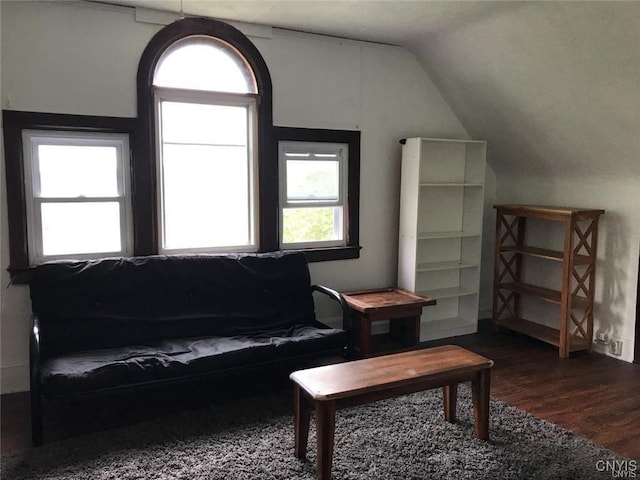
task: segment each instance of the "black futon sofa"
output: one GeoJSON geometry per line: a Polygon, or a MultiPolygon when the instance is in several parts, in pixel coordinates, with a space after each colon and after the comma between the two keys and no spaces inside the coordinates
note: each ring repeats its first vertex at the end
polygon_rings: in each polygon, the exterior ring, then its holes
{"type": "Polygon", "coordinates": [[[35,446],[43,443],[42,413],[43,399],[67,400],[85,396],[195,380],[225,385],[219,378],[273,365],[291,371],[323,356],[348,355],[349,308],[340,294],[328,288],[311,284],[306,257],[299,252],[224,256],[208,255],[158,256],[75,261],[48,262],[35,268],[30,284],[33,319],[30,366],[31,372],[32,438],[35,446]],[[341,304],[343,316],[343,329],[333,329],[315,320],[313,291],[324,293],[341,304]]]}

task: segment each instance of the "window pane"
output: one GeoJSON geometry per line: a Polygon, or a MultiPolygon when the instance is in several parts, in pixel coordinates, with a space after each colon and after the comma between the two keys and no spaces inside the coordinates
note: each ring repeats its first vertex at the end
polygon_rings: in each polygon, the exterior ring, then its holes
{"type": "Polygon", "coordinates": [[[326,241],[334,241],[343,239],[343,233],[341,208],[337,207],[318,207],[314,208],[287,208],[283,210],[283,243],[290,243],[315,242],[326,241]]]}
{"type": "Polygon", "coordinates": [[[214,145],[247,145],[247,136],[248,112],[246,107],[212,105],[200,104],[171,102],[165,101],[161,103],[162,115],[162,137],[164,143],[190,143],[214,145]]]}
{"type": "Polygon", "coordinates": [[[38,167],[40,179],[40,197],[60,197],[67,198],[83,196],[90,197],[101,197],[118,196],[117,148],[110,146],[81,146],[59,145],[38,145],[38,167]]]}
{"type": "Polygon", "coordinates": [[[243,147],[219,147],[195,145],[165,145],[163,151],[164,249],[199,248],[252,245],[250,203],[249,205],[250,183],[247,148],[243,147]]]}
{"type": "Polygon", "coordinates": [[[158,63],[154,77],[154,85],[159,86],[196,90],[237,93],[257,93],[256,83],[251,70],[241,55],[234,49],[223,41],[209,37],[191,37],[179,42],[165,52],[158,63]]]}
{"type": "Polygon", "coordinates": [[[286,175],[287,173],[287,199],[292,202],[299,201],[325,201],[338,200],[339,190],[339,163],[336,161],[317,161],[287,160],[286,175]]]}
{"type": "Polygon", "coordinates": [[[118,252],[122,250],[120,231],[120,205],[116,202],[92,202],[88,203],[45,203],[41,204],[42,216],[43,255],[49,255],[78,254],[108,252],[118,252]]]}

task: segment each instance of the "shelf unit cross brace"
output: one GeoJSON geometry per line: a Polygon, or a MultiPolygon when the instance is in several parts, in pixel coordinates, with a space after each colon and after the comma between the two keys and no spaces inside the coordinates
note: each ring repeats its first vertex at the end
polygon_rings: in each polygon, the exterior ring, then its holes
{"type": "Polygon", "coordinates": [[[575,227],[575,231],[578,237],[578,242],[574,250],[574,254],[578,254],[583,247],[589,257],[593,257],[592,241],[591,237],[593,235],[596,223],[592,221],[583,233],[579,226],[576,222],[575,227]]]}
{"type": "Polygon", "coordinates": [[[499,274],[499,282],[503,283],[505,276],[509,275],[511,280],[512,281],[516,279],[517,277],[515,270],[517,257],[516,255],[512,255],[508,260],[505,255],[501,254],[500,256],[501,260],[502,268],[499,274]]]}
{"type": "Polygon", "coordinates": [[[582,317],[578,320],[572,311],[570,317],[576,328],[572,333],[572,337],[578,337],[578,332],[580,333],[582,338],[587,339],[588,335],[584,328],[584,325],[588,318],[589,311],[588,309],[583,312],[582,317]]]}
{"type": "Polygon", "coordinates": [[[500,240],[500,245],[506,245],[506,241],[510,238],[516,245],[518,242],[517,234],[516,230],[518,222],[518,217],[513,217],[510,223],[507,219],[506,216],[502,216],[501,222],[505,229],[505,233],[503,235],[500,240]]]}
{"type": "Polygon", "coordinates": [[[506,310],[507,314],[507,318],[515,318],[516,314],[514,305],[515,295],[513,292],[509,292],[506,296],[501,292],[498,292],[499,299],[501,305],[497,312],[497,318],[505,318],[503,314],[506,310]]]}
{"type": "Polygon", "coordinates": [[[589,296],[589,289],[587,284],[586,284],[593,272],[593,265],[588,265],[582,275],[574,268],[572,271],[572,275],[576,281],[576,286],[572,293],[575,297],[581,290],[588,299],[589,296]]]}

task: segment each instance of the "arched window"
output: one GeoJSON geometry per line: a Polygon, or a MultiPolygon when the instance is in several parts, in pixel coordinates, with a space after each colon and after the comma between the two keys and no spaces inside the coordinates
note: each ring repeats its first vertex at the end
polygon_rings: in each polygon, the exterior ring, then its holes
{"type": "Polygon", "coordinates": [[[226,42],[216,38],[200,35],[185,38],[176,42],[163,53],[156,67],[154,77],[154,86],[215,92],[240,93],[258,93],[255,78],[251,68],[239,52],[226,42]]]}
{"type": "Polygon", "coordinates": [[[160,252],[191,251],[255,251],[258,247],[256,239],[257,223],[257,183],[255,177],[257,162],[257,148],[254,141],[257,122],[255,94],[257,90],[253,73],[242,56],[225,42],[215,38],[203,36],[194,36],[181,39],[165,51],[158,62],[153,79],[158,149],[156,153],[156,164],[159,194],[160,252]]]}
{"type": "Polygon", "coordinates": [[[138,73],[138,104],[142,130],[141,141],[137,149],[137,168],[147,169],[146,182],[140,180],[146,175],[136,175],[136,196],[141,189],[144,196],[157,199],[147,207],[152,210],[151,216],[137,209],[141,222],[156,219],[151,228],[137,228],[136,232],[152,232],[153,238],[136,235],[136,253],[260,251],[274,249],[266,240],[275,237],[267,230],[275,228],[277,222],[264,222],[265,217],[277,218],[277,192],[267,186],[274,172],[277,180],[277,161],[268,135],[272,126],[270,77],[264,61],[255,47],[242,33],[227,24],[207,19],[185,19],[165,27],[153,38],[142,56],[138,73]]]}

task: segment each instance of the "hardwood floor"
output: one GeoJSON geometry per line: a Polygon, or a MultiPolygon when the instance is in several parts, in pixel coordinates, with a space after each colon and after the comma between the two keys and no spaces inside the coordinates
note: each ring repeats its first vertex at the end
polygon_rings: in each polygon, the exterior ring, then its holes
{"type": "MultiPolygon", "coordinates": [[[[569,360],[558,359],[557,349],[520,335],[508,333],[493,334],[484,323],[480,333],[446,340],[425,343],[425,347],[446,344],[458,344],[494,360],[495,364],[492,373],[491,396],[570,430],[625,457],[640,460],[640,365],[626,363],[599,354],[575,353],[569,360]]],[[[86,417],[80,420],[74,408],[66,414],[49,440],[64,437],[123,423],[152,418],[170,410],[189,407],[188,401],[183,400],[181,405],[168,401],[156,403],[155,409],[143,404],[137,409],[128,409],[127,418],[122,417],[122,409],[114,405],[113,409],[118,415],[119,421],[113,422],[113,415],[93,412],[93,425],[87,425],[86,417]]],[[[3,454],[30,448],[29,433],[30,426],[28,393],[2,395],[0,417],[0,449],[3,454]]]]}
{"type": "MultiPolygon", "coordinates": [[[[456,343],[494,360],[491,389],[492,397],[510,404],[589,439],[594,443],[608,448],[621,455],[634,459],[640,459],[640,365],[627,363],[596,353],[574,352],[569,359],[560,359],[556,348],[521,335],[509,332],[494,334],[486,327],[483,332],[459,338],[456,343]]],[[[431,346],[443,342],[431,342],[431,346]]]]}

